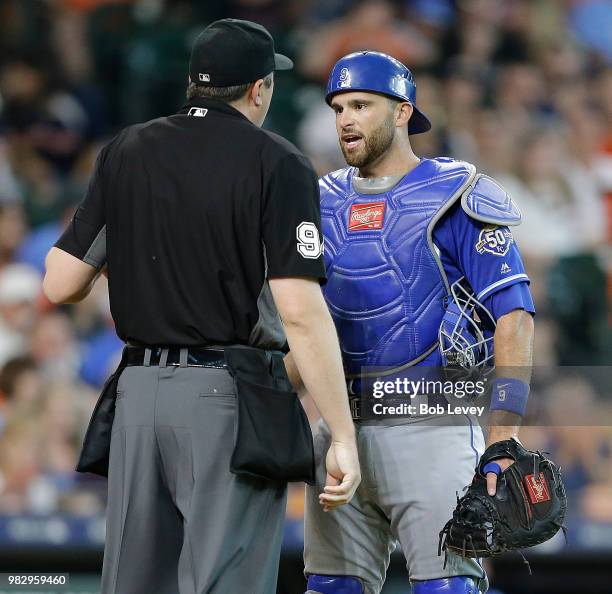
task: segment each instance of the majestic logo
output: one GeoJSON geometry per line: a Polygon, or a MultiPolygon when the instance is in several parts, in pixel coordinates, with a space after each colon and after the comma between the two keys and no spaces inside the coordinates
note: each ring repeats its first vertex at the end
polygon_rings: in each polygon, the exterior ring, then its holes
{"type": "Polygon", "coordinates": [[[512,269],[511,268],[505,261],[501,266],[500,271],[501,274],[506,274],[510,272],[511,272],[512,269]]]}
{"type": "Polygon", "coordinates": [[[544,473],[541,472],[537,475],[532,474],[526,476],[524,480],[529,493],[530,499],[533,504],[545,502],[551,500],[551,498],[544,473]]]}
{"type": "Polygon", "coordinates": [[[200,117],[205,117],[208,111],[209,110],[205,108],[191,107],[189,110],[188,114],[189,116],[200,117]]]}
{"type": "Polygon", "coordinates": [[[350,211],[348,225],[348,231],[379,229],[383,228],[384,215],[386,206],[386,202],[374,202],[376,203],[358,204],[353,204],[350,211]]]}
{"type": "Polygon", "coordinates": [[[342,88],[346,87],[350,87],[351,83],[351,79],[349,69],[345,67],[341,69],[339,77],[338,87],[342,88]]]}
{"type": "Polygon", "coordinates": [[[495,226],[485,226],[480,232],[478,240],[475,246],[476,251],[480,254],[487,252],[497,256],[505,256],[514,242],[514,239],[509,229],[495,226]]]}
{"type": "Polygon", "coordinates": [[[210,82],[210,74],[206,73],[199,73],[199,80],[202,82],[210,82]]]}

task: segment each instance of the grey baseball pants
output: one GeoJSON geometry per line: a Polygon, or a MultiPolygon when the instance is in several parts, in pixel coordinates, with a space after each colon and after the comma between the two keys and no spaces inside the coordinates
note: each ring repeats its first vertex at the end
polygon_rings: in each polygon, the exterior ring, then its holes
{"type": "Polygon", "coordinates": [[[106,542],[102,578],[101,594],[223,594],[244,592],[247,583],[249,594],[275,594],[286,499],[286,487],[257,479],[237,477],[229,469],[234,437],[234,417],[236,405],[233,381],[227,370],[195,367],[136,366],[125,369],[120,377],[110,453],[106,542]]]}
{"type": "Polygon", "coordinates": [[[465,575],[480,579],[481,592],[487,590],[487,579],[478,561],[449,554],[444,568],[444,556],[438,556],[439,532],[451,515],[456,503],[456,494],[471,482],[478,459],[485,447],[481,428],[465,417],[464,424],[443,426],[439,419],[395,425],[374,422],[357,424],[357,442],[363,478],[351,502],[329,513],[323,512],[317,498],[325,482],[325,454],[331,441],[328,427],[321,421],[315,439],[315,454],[317,461],[317,486],[306,486],[305,545],[305,569],[307,574],[344,575],[360,578],[367,594],[380,594],[391,554],[398,542],[405,556],[410,580],[426,580],[465,575]]]}

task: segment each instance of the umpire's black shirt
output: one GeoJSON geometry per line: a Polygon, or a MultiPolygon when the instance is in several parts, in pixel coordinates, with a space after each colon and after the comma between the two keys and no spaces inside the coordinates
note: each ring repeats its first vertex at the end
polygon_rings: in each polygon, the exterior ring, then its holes
{"type": "Polygon", "coordinates": [[[217,100],[195,99],[176,114],[127,128],[102,149],[86,196],[56,247],[94,265],[95,255],[106,244],[111,309],[119,337],[125,341],[153,345],[249,344],[278,349],[285,343],[284,334],[270,294],[267,278],[289,276],[325,278],[321,244],[318,180],[309,162],[289,141],[257,127],[233,107],[217,100]]]}

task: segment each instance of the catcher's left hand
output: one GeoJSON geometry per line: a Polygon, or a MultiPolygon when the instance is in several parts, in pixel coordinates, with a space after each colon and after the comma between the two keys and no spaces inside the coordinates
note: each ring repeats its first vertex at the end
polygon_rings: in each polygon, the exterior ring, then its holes
{"type": "Polygon", "coordinates": [[[473,480],[466,493],[459,501],[452,517],[440,532],[440,551],[449,551],[465,557],[489,557],[506,551],[533,546],[552,538],[563,525],[567,507],[567,499],[559,470],[555,464],[539,452],[527,450],[515,438],[494,443],[486,449],[479,463],[473,480]],[[496,494],[492,497],[487,490],[487,481],[483,468],[492,461],[506,458],[515,461],[497,476],[496,494]]]}

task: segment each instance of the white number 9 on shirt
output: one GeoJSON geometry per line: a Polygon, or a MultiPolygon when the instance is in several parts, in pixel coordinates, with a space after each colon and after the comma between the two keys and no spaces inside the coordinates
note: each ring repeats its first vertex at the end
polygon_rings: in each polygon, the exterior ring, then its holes
{"type": "Polygon", "coordinates": [[[309,259],[316,259],[322,254],[322,246],[318,230],[314,223],[310,222],[301,222],[296,229],[296,234],[298,242],[297,247],[298,253],[303,257],[309,259]]]}

